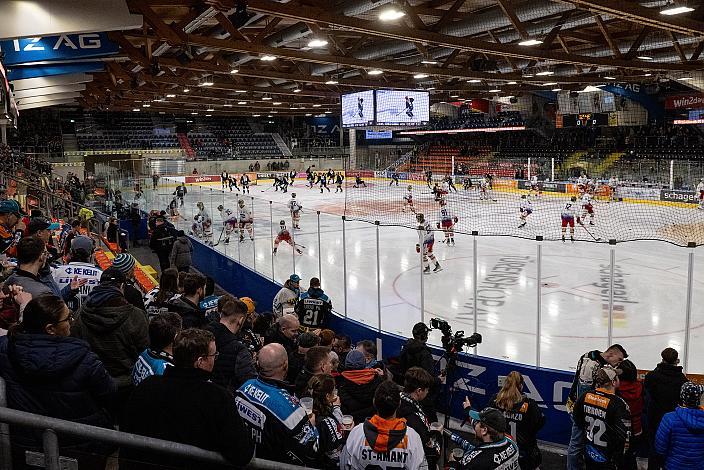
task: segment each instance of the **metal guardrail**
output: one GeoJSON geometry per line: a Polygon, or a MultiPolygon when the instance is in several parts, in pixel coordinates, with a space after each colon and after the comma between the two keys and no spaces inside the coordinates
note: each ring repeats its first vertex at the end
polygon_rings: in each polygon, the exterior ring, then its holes
{"type": "MultiPolygon", "coordinates": [[[[181,443],[143,436],[49,417],[7,408],[5,382],[0,377],[0,470],[12,470],[9,428],[8,424],[42,430],[43,434],[44,467],[48,470],[60,470],[60,450],[56,434],[63,434],[123,446],[158,452],[210,464],[231,465],[220,453],[181,443]]],[[[246,468],[262,470],[310,470],[310,468],[261,459],[253,458],[246,468]]]]}

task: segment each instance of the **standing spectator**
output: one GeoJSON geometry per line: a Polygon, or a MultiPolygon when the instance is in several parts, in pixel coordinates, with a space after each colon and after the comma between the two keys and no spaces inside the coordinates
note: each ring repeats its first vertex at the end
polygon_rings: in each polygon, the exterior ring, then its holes
{"type": "Polygon", "coordinates": [[[120,253],[114,258],[112,266],[122,272],[125,277],[124,291],[124,295],[128,302],[146,313],[143,297],[140,291],[135,287],[134,282],[135,278],[134,273],[136,266],[136,260],[130,253],[120,253]]]}
{"type": "Polygon", "coordinates": [[[306,361],[306,355],[310,348],[317,347],[319,344],[319,337],[313,333],[309,332],[306,332],[298,336],[296,350],[289,354],[289,365],[287,377],[287,381],[293,384],[295,384],[299,375],[303,369],[306,361]]]}
{"type": "Polygon", "coordinates": [[[143,299],[149,316],[157,315],[163,311],[168,311],[168,302],[178,295],[178,271],[174,268],[169,268],[161,273],[159,280],[159,285],[146,294],[143,299]]]}
{"type": "Polygon", "coordinates": [[[169,310],[178,313],[182,318],[184,328],[203,328],[207,322],[204,314],[199,307],[199,303],[204,297],[205,287],[206,281],[205,277],[198,273],[188,273],[185,277],[183,283],[183,294],[169,303],[169,310]]]}
{"type": "Polygon", "coordinates": [[[170,267],[170,258],[175,239],[175,235],[173,227],[167,224],[164,215],[158,215],[155,220],[156,226],[152,233],[149,244],[149,246],[156,254],[159,260],[161,272],[170,267]]]}
{"type": "Polygon", "coordinates": [[[666,413],[662,419],[655,438],[655,451],[664,458],[664,466],[665,470],[694,469],[704,468],[704,411],[701,406],[704,392],[704,386],[695,384],[691,382],[687,382],[681,386],[680,402],[681,406],[670,412],[666,413]]]}
{"type": "Polygon", "coordinates": [[[644,404],[643,384],[637,379],[637,369],[631,361],[627,359],[619,364],[618,368],[621,372],[619,379],[619,386],[616,393],[626,402],[629,408],[631,419],[631,431],[630,444],[625,456],[624,461],[623,470],[637,470],[636,454],[642,446],[643,431],[642,420],[642,416],[644,404]]]}
{"type": "Polygon", "coordinates": [[[272,311],[275,317],[278,318],[284,314],[284,309],[289,308],[293,308],[298,300],[300,292],[300,278],[297,274],[292,274],[273,299],[272,307],[272,311]]]}
{"type": "Polygon", "coordinates": [[[206,329],[213,333],[220,354],[213,370],[213,382],[226,388],[230,393],[234,393],[244,382],[257,376],[252,357],[246,346],[238,340],[238,334],[246,318],[247,310],[245,303],[233,298],[222,306],[220,320],[207,325],[206,329]]]}
{"type": "MultiPolygon", "coordinates": [[[[209,380],[218,355],[213,334],[207,331],[187,328],[176,336],[173,350],[174,366],[167,368],[163,376],[155,375],[147,378],[136,388],[125,409],[122,431],[192,445],[221,453],[233,466],[245,467],[254,455],[254,445],[235,406],[232,395],[209,380]]],[[[194,469],[224,468],[186,459],[125,446],[120,451],[120,470],[194,469]]]]}
{"type": "Polygon", "coordinates": [[[575,425],[582,431],[585,441],[584,458],[587,470],[594,469],[610,469],[623,468],[625,452],[628,448],[631,424],[629,407],[624,400],[615,394],[619,384],[619,370],[615,369],[609,364],[597,370],[594,379],[594,390],[590,390],[579,396],[574,406],[573,417],[575,425]]]}
{"type": "Polygon", "coordinates": [[[173,244],[172,250],[170,256],[170,265],[175,267],[180,272],[188,272],[192,263],[192,257],[193,247],[190,238],[186,236],[183,230],[178,230],[176,233],[176,240],[173,244]]]}
{"type": "Polygon", "coordinates": [[[427,397],[434,380],[432,375],[420,367],[411,367],[404,373],[404,387],[401,396],[401,402],[397,413],[397,417],[406,419],[408,426],[415,430],[419,435],[424,448],[427,462],[430,469],[435,469],[440,455],[440,448],[439,441],[431,439],[430,430],[430,422],[420,403],[427,397]]]}
{"type": "Polygon", "coordinates": [[[103,272],[100,282],[88,296],[78,312],[71,330],[71,335],[86,341],[103,362],[107,370],[117,383],[119,398],[118,406],[126,401],[133,388],[132,369],[139,355],[148,345],[149,340],[147,319],[144,312],[130,304],[125,298],[123,291],[126,280],[123,273],[112,266],[103,272]]]}
{"type": "Polygon", "coordinates": [[[73,219],[70,223],[70,228],[62,242],[61,249],[62,247],[62,254],[66,257],[68,256],[72,248],[71,243],[74,238],[80,234],[80,219],[73,219]]]}
{"type": "Polygon", "coordinates": [[[321,374],[312,377],[307,385],[313,399],[313,414],[315,418],[315,424],[319,434],[319,455],[317,467],[329,470],[335,470],[339,468],[339,457],[345,442],[342,429],[342,413],[340,407],[340,400],[337,393],[335,380],[330,374],[321,374]]]}
{"type": "Polygon", "coordinates": [[[378,369],[366,368],[366,362],[363,353],[357,350],[353,350],[346,356],[345,369],[338,378],[338,390],[342,405],[342,410],[344,414],[352,415],[356,423],[361,423],[367,418],[373,415],[374,411],[374,393],[378,386],[386,380],[383,376],[383,372],[378,369]]]}
{"type": "MultiPolygon", "coordinates": [[[[505,417],[501,411],[494,408],[488,407],[479,412],[471,410],[471,405],[468,399],[464,399],[464,407],[468,414],[478,444],[471,443],[460,438],[459,442],[464,450],[464,454],[459,463],[461,469],[475,469],[479,470],[500,469],[518,469],[518,447],[514,441],[506,436],[507,428],[505,417]]],[[[457,442],[453,437],[453,441],[457,442]]]]}
{"type": "MultiPolygon", "coordinates": [[[[84,341],[69,336],[72,316],[69,310],[59,297],[52,295],[43,295],[29,302],[25,308],[22,322],[13,326],[7,336],[0,337],[0,376],[6,381],[8,404],[10,408],[31,413],[108,428],[113,427],[113,420],[107,410],[112,402],[116,389],[115,383],[99,359],[84,341]]],[[[112,448],[93,440],[63,435],[60,441],[61,455],[78,458],[81,469],[105,467],[105,456],[112,452],[112,448]]],[[[23,449],[42,449],[41,435],[27,428],[13,426],[11,432],[15,463],[24,462],[23,449]]]]}
{"type": "MultiPolygon", "coordinates": [[[[615,367],[628,356],[624,348],[618,344],[614,344],[603,352],[596,350],[591,351],[581,356],[578,362],[575,374],[566,405],[569,412],[574,408],[574,404],[580,396],[593,387],[594,379],[598,370],[605,365],[610,365],[615,367]]],[[[582,429],[576,425],[573,418],[570,441],[568,447],[567,466],[568,470],[580,470],[580,464],[584,450],[584,437],[582,429]]]]}
{"type": "Polygon", "coordinates": [[[310,396],[308,385],[311,379],[315,376],[321,374],[330,374],[332,370],[332,365],[329,353],[329,349],[322,346],[314,346],[306,351],[304,365],[302,369],[295,378],[295,393],[297,397],[310,396]]]}
{"type": "Polygon", "coordinates": [[[332,310],[332,302],[322,289],[318,278],[314,277],[310,280],[309,288],[306,292],[302,293],[295,307],[295,311],[302,326],[309,329],[321,329],[327,326],[332,310]]]}
{"type": "Polygon", "coordinates": [[[344,366],[345,360],[347,355],[351,349],[351,338],[347,335],[340,334],[336,334],[332,349],[338,355],[341,367],[344,366]]]}
{"type": "Polygon", "coordinates": [[[295,315],[287,314],[278,318],[276,322],[265,336],[265,344],[274,343],[279,343],[284,347],[289,355],[296,351],[297,347],[296,342],[300,326],[298,318],[295,315]]]}
{"type": "Polygon", "coordinates": [[[668,347],[661,352],[662,362],[658,364],[654,370],[646,374],[644,381],[647,420],[649,433],[649,443],[648,470],[655,470],[662,467],[663,463],[661,458],[655,451],[655,435],[663,416],[669,412],[674,411],[679,401],[682,385],[688,381],[681,368],[679,364],[678,352],[674,349],[668,347]]]}
{"type": "Polygon", "coordinates": [[[412,330],[413,338],[408,340],[403,347],[399,357],[399,370],[401,377],[410,367],[419,367],[425,370],[430,374],[434,374],[435,364],[432,356],[432,352],[427,345],[428,333],[430,330],[424,323],[420,322],[415,324],[412,330]]]}
{"type": "Polygon", "coordinates": [[[25,227],[22,218],[23,213],[17,201],[10,199],[0,200],[0,254],[6,253],[9,250],[14,247],[15,243],[19,238],[25,227]]]}
{"type": "Polygon", "coordinates": [[[60,224],[53,222],[42,216],[31,217],[28,224],[27,236],[34,236],[44,241],[50,253],[49,262],[52,263],[56,262],[59,258],[58,250],[54,247],[53,233],[60,228],[60,224]]]}
{"type": "Polygon", "coordinates": [[[524,382],[522,375],[516,371],[512,371],[506,377],[500,391],[490,401],[488,406],[500,410],[504,415],[509,433],[516,441],[519,451],[519,465],[522,470],[532,470],[539,467],[543,458],[537,444],[537,434],[545,423],[545,417],[535,401],[522,393],[524,382]]]}
{"type": "Polygon", "coordinates": [[[153,317],[149,324],[149,342],[150,346],[143,351],[139,356],[132,371],[132,379],[135,386],[138,385],[146,378],[153,375],[163,375],[165,370],[169,366],[173,366],[173,344],[175,336],[181,331],[182,325],[181,318],[176,314],[172,312],[165,312],[153,317]]]}
{"type": "Polygon", "coordinates": [[[80,235],[75,237],[71,240],[70,257],[70,262],[66,265],[58,266],[53,272],[53,276],[56,283],[61,287],[68,285],[77,277],[80,279],[85,279],[86,283],[80,287],[78,294],[66,303],[72,311],[76,311],[94,287],[98,285],[103,271],[93,263],[90,262],[94,247],[92,239],[85,236],[80,235]]]}
{"type": "Polygon", "coordinates": [[[396,414],[401,402],[399,385],[387,380],[377,388],[374,394],[373,401],[376,414],[353,428],[349,435],[345,446],[340,457],[340,469],[345,470],[373,468],[380,462],[402,462],[405,470],[416,470],[427,466],[421,439],[415,430],[406,425],[405,420],[398,418],[396,414]]]}
{"type": "Polygon", "coordinates": [[[316,462],[319,443],[319,436],[305,409],[301,406],[298,400],[287,391],[287,385],[284,381],[287,374],[288,360],[286,351],[281,344],[266,344],[259,352],[258,357],[259,376],[244,383],[238,390],[236,400],[238,409],[255,438],[256,454],[259,458],[294,464],[307,464],[312,465],[316,462]]]}

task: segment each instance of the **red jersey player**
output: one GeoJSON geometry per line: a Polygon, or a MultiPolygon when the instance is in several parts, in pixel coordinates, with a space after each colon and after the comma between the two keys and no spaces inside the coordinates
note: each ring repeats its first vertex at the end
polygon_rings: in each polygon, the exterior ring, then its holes
{"type": "Polygon", "coordinates": [[[440,207],[439,216],[440,221],[437,225],[438,228],[442,228],[445,236],[443,242],[449,245],[455,246],[454,236],[454,232],[453,228],[455,223],[458,221],[457,217],[452,215],[448,206],[444,198],[439,201],[440,207]]]}
{"type": "Polygon", "coordinates": [[[407,188],[407,192],[405,196],[404,197],[404,203],[402,211],[405,212],[406,208],[410,208],[410,210],[414,213],[416,212],[414,206],[412,191],[412,187],[410,184],[407,188]]]}
{"type": "Polygon", "coordinates": [[[290,233],[287,228],[285,220],[280,220],[280,226],[279,231],[274,242],[273,254],[277,254],[278,246],[282,241],[286,242],[293,247],[298,254],[302,254],[302,252],[299,248],[295,246],[290,233]]]}

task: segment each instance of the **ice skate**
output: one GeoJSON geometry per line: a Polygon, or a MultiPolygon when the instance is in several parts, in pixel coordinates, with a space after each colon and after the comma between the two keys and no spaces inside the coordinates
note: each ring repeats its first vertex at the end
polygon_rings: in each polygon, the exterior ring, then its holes
{"type": "Polygon", "coordinates": [[[436,273],[442,271],[443,269],[439,263],[436,263],[436,265],[432,272],[436,273]]]}
{"type": "Polygon", "coordinates": [[[429,274],[430,272],[430,266],[426,266],[424,270],[423,271],[424,274],[429,274]]]}
{"type": "Polygon", "coordinates": [[[224,244],[229,244],[230,242],[230,241],[229,237],[225,239],[224,244]]]}

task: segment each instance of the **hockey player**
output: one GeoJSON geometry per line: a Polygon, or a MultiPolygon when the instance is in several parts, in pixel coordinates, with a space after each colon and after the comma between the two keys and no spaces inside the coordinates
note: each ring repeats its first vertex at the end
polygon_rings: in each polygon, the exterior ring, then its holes
{"type": "Polygon", "coordinates": [[[341,194],[343,191],[343,183],[344,179],[342,175],[342,173],[338,173],[335,180],[336,186],[336,193],[340,192],[341,194]]]}
{"type": "Polygon", "coordinates": [[[457,193],[457,189],[454,184],[454,182],[451,176],[447,176],[446,181],[447,179],[448,186],[448,190],[452,190],[456,193],[457,193]]]}
{"type": "Polygon", "coordinates": [[[236,175],[229,175],[228,179],[228,183],[230,191],[231,193],[232,191],[233,186],[238,193],[241,191],[237,185],[237,179],[236,175]]]}
{"type": "Polygon", "coordinates": [[[223,170],[221,174],[221,185],[223,190],[225,190],[228,183],[228,180],[229,176],[227,172],[223,170]]]}
{"type": "Polygon", "coordinates": [[[696,188],[696,190],[699,196],[699,206],[697,207],[701,210],[704,210],[704,178],[701,178],[696,188]]]}
{"type": "Polygon", "coordinates": [[[290,181],[289,183],[292,187],[295,181],[295,178],[297,174],[295,170],[291,170],[288,176],[290,181]]]}
{"type": "Polygon", "coordinates": [[[240,178],[240,184],[242,188],[242,193],[244,194],[245,192],[249,194],[250,190],[249,185],[250,187],[250,179],[248,175],[244,173],[243,173],[240,178]]]}
{"type": "Polygon", "coordinates": [[[280,226],[279,231],[275,239],[274,243],[273,254],[276,255],[278,249],[278,245],[283,241],[288,243],[295,250],[297,254],[302,254],[302,252],[299,248],[295,246],[290,233],[287,228],[285,220],[280,220],[280,226]]]}
{"type": "Polygon", "coordinates": [[[580,194],[582,194],[586,192],[588,187],[589,178],[587,176],[585,172],[582,172],[580,176],[578,177],[577,182],[577,187],[580,194]]]}
{"type": "Polygon", "coordinates": [[[179,205],[178,198],[174,196],[168,207],[169,211],[169,214],[172,220],[172,222],[176,222],[179,218],[182,218],[180,213],[178,209],[179,205]]]}
{"type": "Polygon", "coordinates": [[[397,187],[399,183],[399,174],[395,171],[393,171],[391,175],[391,181],[389,185],[390,186],[392,186],[394,183],[395,181],[397,187]]]}
{"type": "Polygon", "coordinates": [[[203,203],[201,202],[197,202],[198,213],[194,217],[194,222],[192,226],[192,231],[197,237],[205,239],[208,244],[212,244],[212,220],[203,203]]]}
{"type": "Polygon", "coordinates": [[[594,212],[591,195],[587,192],[582,195],[581,198],[582,211],[581,220],[586,221],[587,215],[589,215],[589,224],[594,226],[594,212]]]}
{"type": "Polygon", "coordinates": [[[323,189],[327,189],[328,193],[330,190],[328,186],[327,185],[328,179],[327,175],[324,173],[320,175],[319,183],[320,185],[320,191],[321,195],[323,193],[323,189]]]}
{"type": "Polygon", "coordinates": [[[439,201],[440,205],[439,216],[440,221],[437,225],[438,228],[442,228],[444,235],[443,243],[445,243],[449,246],[455,246],[454,236],[454,232],[453,228],[458,219],[457,217],[452,215],[448,206],[444,198],[439,201]]]}
{"type": "Polygon", "coordinates": [[[253,232],[253,220],[252,216],[251,211],[247,208],[243,199],[238,199],[238,221],[239,241],[242,242],[244,241],[244,231],[246,230],[249,235],[250,240],[254,241],[253,232]]]}
{"type": "Polygon", "coordinates": [[[176,189],[173,195],[175,195],[179,202],[181,207],[184,205],[184,197],[187,193],[187,187],[186,189],[185,183],[181,183],[176,189]]]}
{"type": "Polygon", "coordinates": [[[219,205],[217,209],[221,216],[223,221],[223,229],[225,233],[225,238],[224,243],[229,245],[231,232],[238,227],[238,219],[237,215],[230,208],[226,209],[223,205],[219,205]]]}
{"type": "Polygon", "coordinates": [[[533,195],[533,193],[537,196],[541,196],[541,190],[537,175],[532,175],[530,180],[530,184],[529,195],[533,195]]]}
{"type": "Polygon", "coordinates": [[[310,171],[307,171],[307,177],[308,185],[309,189],[312,189],[315,180],[315,176],[314,172],[310,171]]]}
{"type": "MultiPolygon", "coordinates": [[[[617,201],[617,189],[619,184],[619,180],[615,175],[609,178],[608,183],[607,183],[610,189],[610,201],[617,201]]],[[[704,178],[703,178],[700,183],[701,186],[704,182],[704,178]]],[[[700,190],[700,198],[701,200],[702,193],[700,190]]],[[[704,186],[702,186],[702,191],[704,191],[704,186]]]]}
{"type": "Polygon", "coordinates": [[[562,237],[562,241],[565,242],[566,229],[568,225],[570,228],[570,238],[573,243],[574,241],[574,229],[575,217],[577,217],[577,222],[580,223],[580,219],[576,216],[577,204],[577,198],[574,196],[572,196],[569,202],[566,203],[561,212],[561,221],[562,237]]]}
{"type": "Polygon", "coordinates": [[[360,175],[357,175],[355,178],[355,183],[352,187],[357,188],[361,185],[365,187],[366,188],[367,186],[365,182],[362,179],[360,175]]]}
{"type": "Polygon", "coordinates": [[[464,181],[463,187],[465,191],[473,190],[474,188],[472,181],[470,176],[468,176],[464,181]]]}
{"type": "Polygon", "coordinates": [[[432,225],[424,219],[424,215],[421,213],[416,214],[416,219],[419,224],[417,230],[419,238],[419,242],[416,246],[416,253],[422,253],[423,274],[430,274],[430,267],[429,260],[433,262],[435,265],[433,272],[438,272],[442,270],[442,268],[433,253],[434,235],[432,225]]]}
{"type": "Polygon", "coordinates": [[[491,200],[495,202],[497,200],[493,198],[491,192],[490,180],[485,176],[480,179],[479,186],[480,191],[479,198],[481,200],[491,200]]]}
{"type": "Polygon", "coordinates": [[[525,194],[521,196],[520,205],[520,223],[518,228],[522,228],[526,225],[527,221],[527,217],[532,214],[533,210],[531,201],[527,197],[525,194]]]}
{"type": "Polygon", "coordinates": [[[405,112],[407,116],[413,118],[414,116],[413,112],[414,108],[414,98],[412,97],[406,96],[405,99],[405,112]]]}
{"type": "Polygon", "coordinates": [[[300,230],[300,213],[302,209],[302,205],[297,201],[296,197],[296,193],[292,193],[292,197],[289,201],[287,205],[290,211],[292,219],[292,225],[293,229],[297,229],[300,230]]]}
{"type": "Polygon", "coordinates": [[[402,210],[404,213],[406,210],[406,208],[410,208],[410,210],[414,213],[416,212],[414,206],[412,192],[413,187],[410,184],[407,188],[407,192],[405,196],[404,197],[404,202],[402,210]]]}
{"type": "Polygon", "coordinates": [[[433,174],[431,169],[427,169],[425,173],[427,186],[432,190],[432,174],[433,174]]]}

